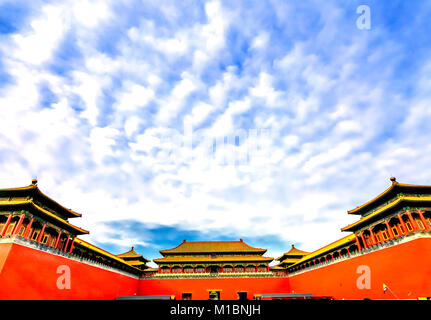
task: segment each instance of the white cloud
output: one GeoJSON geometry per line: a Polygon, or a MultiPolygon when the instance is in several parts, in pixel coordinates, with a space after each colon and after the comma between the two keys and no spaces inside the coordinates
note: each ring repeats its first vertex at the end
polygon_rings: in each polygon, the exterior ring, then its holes
{"type": "Polygon", "coordinates": [[[24,62],[37,65],[47,61],[52,56],[53,52],[57,47],[65,32],[69,27],[69,18],[62,7],[58,6],[47,5],[42,8],[43,15],[35,19],[30,23],[32,30],[28,33],[24,35],[20,34],[13,35],[13,39],[16,45],[16,49],[13,52],[14,56],[24,62]]]}
{"type": "Polygon", "coordinates": [[[75,0],[72,3],[72,8],[75,18],[78,22],[86,27],[92,28],[98,25],[102,21],[112,17],[110,9],[106,2],[102,1],[75,0]]]}
{"type": "Polygon", "coordinates": [[[101,164],[106,156],[113,156],[114,152],[112,147],[116,144],[115,139],[120,133],[118,129],[107,127],[102,128],[100,127],[96,127],[91,130],[89,139],[94,159],[96,163],[101,164]]]}
{"type": "MultiPolygon", "coordinates": [[[[91,239],[126,247],[129,242],[148,246],[148,239],[132,237],[120,229],[121,237],[113,239],[103,222],[129,219],[141,222],[174,226],[221,235],[275,236],[286,242],[301,242],[306,250],[312,250],[341,236],[339,229],[352,221],[345,211],[387,188],[387,177],[392,174],[420,183],[431,183],[431,176],[427,170],[431,145],[429,141],[429,63],[424,62],[403,81],[415,89],[408,94],[392,83],[397,75],[391,49],[403,50],[388,40],[376,41],[375,35],[390,36],[382,29],[364,36],[342,36],[343,16],[339,10],[327,16],[333,6],[312,8],[322,17],[323,27],[317,31],[307,28],[306,19],[277,21],[280,32],[262,22],[260,13],[248,8],[246,17],[241,4],[222,5],[218,0],[205,3],[202,10],[182,11],[178,5],[162,3],[143,9],[158,11],[145,17],[136,17],[129,2],[82,1],[42,7],[41,13],[29,18],[28,27],[2,38],[2,65],[13,80],[4,85],[0,93],[0,146],[3,158],[0,179],[4,187],[28,184],[32,177],[38,176],[42,189],[59,201],[84,213],[80,226],[91,230],[91,239]],[[181,121],[185,118],[201,130],[203,141],[194,140],[194,149],[185,143],[181,121]],[[54,54],[69,30],[73,32],[71,61],[54,54]],[[42,106],[41,83],[55,95],[47,105],[42,106]],[[219,142],[227,136],[230,146],[213,150],[212,138],[219,142]],[[251,156],[241,164],[222,162],[243,154],[251,156]],[[242,129],[246,134],[238,147],[231,141],[242,129]],[[52,69],[51,62],[64,68],[61,72],[52,69]],[[257,139],[263,129],[271,132],[257,139]],[[378,67],[381,62],[386,66],[383,73],[378,67]]],[[[291,17],[296,8],[293,4],[279,4],[275,19],[291,17]]]]}
{"type": "Polygon", "coordinates": [[[117,101],[116,108],[121,111],[134,111],[139,108],[145,107],[155,96],[154,91],[150,88],[145,87],[137,84],[125,84],[126,89],[120,93],[121,94],[117,101]]]}

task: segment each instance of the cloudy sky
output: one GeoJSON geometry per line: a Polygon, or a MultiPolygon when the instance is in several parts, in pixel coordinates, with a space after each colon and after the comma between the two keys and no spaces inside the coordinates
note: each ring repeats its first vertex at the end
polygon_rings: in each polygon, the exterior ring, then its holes
{"type": "Polygon", "coordinates": [[[251,245],[268,249],[267,255],[276,257],[292,245],[311,252],[343,235],[339,229],[356,220],[345,212],[375,196],[390,185],[389,176],[396,176],[399,182],[431,184],[431,105],[431,23],[431,3],[419,0],[401,1],[362,0],[358,1],[244,1],[86,0],[52,1],[0,0],[0,187],[26,186],[37,176],[41,190],[59,202],[83,214],[71,222],[91,232],[83,238],[115,253],[126,251],[133,245],[150,260],[159,257],[158,250],[174,247],[183,240],[235,240],[242,238],[251,245]],[[370,20],[358,9],[362,4],[369,8],[370,20]]]}

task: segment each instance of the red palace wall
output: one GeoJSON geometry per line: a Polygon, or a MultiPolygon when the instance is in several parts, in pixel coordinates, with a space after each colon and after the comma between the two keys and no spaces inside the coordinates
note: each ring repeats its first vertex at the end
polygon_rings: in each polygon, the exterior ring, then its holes
{"type": "Polygon", "coordinates": [[[316,296],[331,296],[337,299],[395,299],[394,293],[399,299],[414,299],[431,296],[431,238],[421,238],[348,259],[299,274],[287,277],[269,278],[154,279],[145,279],[141,280],[46,252],[16,244],[0,243],[0,299],[115,299],[120,296],[173,295],[180,299],[183,292],[192,293],[192,299],[208,299],[210,290],[220,290],[222,299],[237,299],[239,291],[248,292],[248,299],[253,299],[253,294],[294,293],[311,293],[316,296]],[[71,288],[60,290],[57,286],[57,280],[62,274],[57,274],[57,268],[61,265],[69,266],[71,274],[71,288]],[[368,266],[370,271],[370,288],[360,290],[357,286],[357,279],[363,275],[357,272],[359,266],[368,266]],[[391,289],[383,293],[383,282],[391,289]]]}
{"type": "Polygon", "coordinates": [[[359,256],[337,263],[307,272],[289,277],[291,286],[295,293],[310,292],[317,296],[332,296],[336,299],[396,299],[392,292],[400,299],[414,299],[431,296],[431,238],[421,238],[415,240],[384,249],[359,256]],[[369,289],[358,289],[357,280],[363,274],[357,272],[359,266],[369,266],[371,280],[369,289]],[[383,293],[383,282],[391,289],[383,293]]]}
{"type": "Polygon", "coordinates": [[[290,293],[289,280],[286,276],[282,278],[244,278],[190,279],[150,279],[140,280],[139,289],[139,295],[175,295],[177,299],[181,299],[183,293],[192,293],[192,300],[208,300],[209,296],[209,291],[220,291],[220,300],[238,300],[238,292],[247,292],[247,299],[253,299],[254,294],[275,293],[290,293]]]}
{"type": "Polygon", "coordinates": [[[130,296],[137,293],[138,283],[138,279],[93,266],[84,263],[20,245],[8,243],[0,243],[0,299],[115,299],[119,296],[130,296]],[[67,265],[70,269],[70,276],[71,282],[70,289],[64,289],[60,290],[57,286],[57,280],[63,273],[57,273],[57,268],[62,265],[67,265]]]}

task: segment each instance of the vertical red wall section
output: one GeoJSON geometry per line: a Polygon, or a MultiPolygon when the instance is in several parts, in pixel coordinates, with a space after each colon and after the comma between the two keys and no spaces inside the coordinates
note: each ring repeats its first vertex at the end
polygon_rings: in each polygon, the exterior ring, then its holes
{"type": "Polygon", "coordinates": [[[421,238],[345,260],[300,274],[277,278],[222,278],[200,279],[138,279],[31,248],[16,244],[0,243],[0,299],[115,299],[120,296],[147,295],[174,295],[180,300],[182,293],[192,293],[192,299],[208,299],[210,290],[220,291],[220,299],[238,299],[238,292],[247,292],[248,299],[252,299],[254,294],[295,293],[311,293],[316,296],[331,296],[337,299],[362,299],[366,298],[377,299],[414,299],[431,296],[431,238],[421,238]],[[61,289],[57,288],[57,280],[64,274],[57,272],[59,266],[66,266],[70,269],[71,289],[61,289]],[[364,271],[369,269],[370,287],[364,287],[364,271]],[[384,293],[383,284],[390,288],[384,293]]]}
{"type": "Polygon", "coordinates": [[[139,280],[132,277],[127,276],[70,259],[48,253],[16,244],[0,244],[0,262],[6,260],[0,274],[0,299],[115,299],[119,296],[129,296],[137,294],[139,280]],[[59,289],[57,286],[57,279],[65,274],[62,272],[57,274],[58,266],[67,266],[70,270],[70,289],[59,289]],[[9,251],[6,249],[10,247],[9,251]]]}
{"type": "Polygon", "coordinates": [[[192,279],[159,279],[161,280],[151,279],[141,280],[139,287],[139,295],[175,295],[177,299],[182,299],[182,293],[192,293],[192,300],[209,300],[209,291],[213,290],[220,291],[220,299],[225,300],[238,300],[238,292],[247,292],[247,299],[253,299],[254,294],[275,293],[290,293],[289,279],[285,277],[282,278],[248,278],[192,279]]]}
{"type": "Polygon", "coordinates": [[[422,238],[380,250],[297,275],[290,276],[290,283],[295,292],[309,292],[319,296],[332,296],[336,299],[362,299],[366,298],[375,299],[414,299],[431,296],[431,238],[422,238]],[[364,271],[369,267],[370,288],[365,288],[364,271]],[[384,293],[383,284],[390,288],[384,293]]]}

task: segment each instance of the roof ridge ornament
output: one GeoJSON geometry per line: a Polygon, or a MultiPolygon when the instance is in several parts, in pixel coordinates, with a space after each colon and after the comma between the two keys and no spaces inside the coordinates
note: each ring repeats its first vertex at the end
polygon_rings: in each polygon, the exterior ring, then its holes
{"type": "Polygon", "coordinates": [[[392,176],[390,179],[390,180],[392,183],[393,184],[397,183],[396,178],[397,177],[392,176]]]}
{"type": "Polygon", "coordinates": [[[37,185],[38,180],[36,179],[38,178],[34,178],[33,180],[32,178],[32,185],[37,185]]]}

